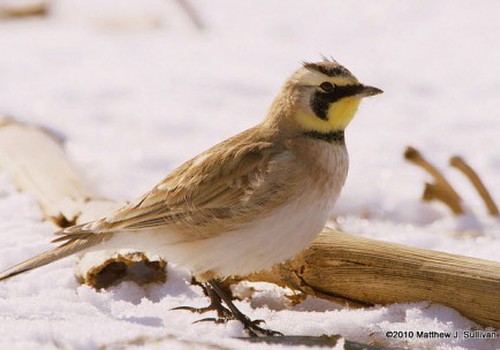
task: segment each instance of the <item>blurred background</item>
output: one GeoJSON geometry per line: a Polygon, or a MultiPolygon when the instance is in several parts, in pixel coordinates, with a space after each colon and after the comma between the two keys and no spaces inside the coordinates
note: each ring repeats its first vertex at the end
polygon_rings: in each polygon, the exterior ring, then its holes
{"type": "MultiPolygon", "coordinates": [[[[495,1],[472,2],[468,1],[281,1],[177,0],[3,1],[0,23],[0,111],[25,121],[43,124],[65,135],[70,156],[104,196],[126,201],[147,190],[177,165],[206,148],[259,122],[285,79],[304,61],[320,60],[322,55],[331,56],[351,70],[362,82],[382,88],[385,94],[365,101],[346,134],[351,158],[350,174],[336,212],[353,231],[364,232],[368,223],[361,218],[425,227],[450,216],[445,207],[422,205],[419,201],[426,174],[403,161],[402,154],[407,145],[415,146],[440,166],[461,187],[467,203],[475,212],[484,213],[483,204],[463,175],[447,170],[447,159],[454,154],[462,154],[483,176],[493,195],[500,194],[499,118],[500,102],[500,23],[497,18],[500,5],[495,1]],[[24,7],[40,6],[33,16],[12,15],[12,10],[24,7]]],[[[496,221],[489,227],[498,233],[496,221]]]]}

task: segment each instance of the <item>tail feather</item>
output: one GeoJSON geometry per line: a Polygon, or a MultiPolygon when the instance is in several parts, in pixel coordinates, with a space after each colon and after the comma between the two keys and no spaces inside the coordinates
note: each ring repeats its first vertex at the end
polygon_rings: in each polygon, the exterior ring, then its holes
{"type": "Polygon", "coordinates": [[[87,222],[85,223],[72,226],[61,229],[53,233],[54,235],[59,236],[63,236],[57,239],[60,241],[63,240],[68,240],[75,235],[79,235],[83,233],[91,233],[93,234],[99,232],[94,229],[93,229],[96,225],[99,221],[90,221],[92,222],[87,222]]]}
{"type": "Polygon", "coordinates": [[[83,251],[107,240],[111,237],[112,233],[92,233],[87,231],[80,234],[74,233],[68,236],[64,236],[57,239],[54,241],[66,241],[65,243],[49,251],[40,254],[34,257],[12,267],[0,273],[0,281],[42,266],[69,256],[76,253],[83,251]]]}

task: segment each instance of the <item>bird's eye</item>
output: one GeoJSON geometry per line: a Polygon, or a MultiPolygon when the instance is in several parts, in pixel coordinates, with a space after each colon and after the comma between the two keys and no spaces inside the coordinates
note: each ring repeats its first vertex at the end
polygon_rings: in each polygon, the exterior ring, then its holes
{"type": "Polygon", "coordinates": [[[330,92],[333,91],[334,87],[334,85],[332,83],[328,82],[324,82],[320,84],[320,88],[326,92],[330,92]]]}

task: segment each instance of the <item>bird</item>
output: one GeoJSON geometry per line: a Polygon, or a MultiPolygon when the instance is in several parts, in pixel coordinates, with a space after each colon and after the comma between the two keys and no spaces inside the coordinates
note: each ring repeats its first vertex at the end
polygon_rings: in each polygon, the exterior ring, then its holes
{"type": "Polygon", "coordinates": [[[183,306],[177,308],[200,312],[216,309],[220,321],[235,319],[240,321],[251,336],[274,336],[282,333],[259,326],[261,320],[254,321],[238,310],[220,284],[225,278],[250,274],[288,260],[306,248],[324,227],[345,182],[349,164],[344,131],[355,115],[362,99],[382,93],[381,89],[361,83],[349,70],[334,60],[325,58],[317,62],[304,62],[286,81],[272,103],[264,119],[253,127],[221,142],[180,165],[149,191],[106,216],[93,221],[68,227],[55,232],[57,247],[18,264],[0,273],[0,281],[80,252],[110,249],[135,249],[157,254],[177,264],[188,268],[212,301],[208,307],[199,309],[183,306]]]}

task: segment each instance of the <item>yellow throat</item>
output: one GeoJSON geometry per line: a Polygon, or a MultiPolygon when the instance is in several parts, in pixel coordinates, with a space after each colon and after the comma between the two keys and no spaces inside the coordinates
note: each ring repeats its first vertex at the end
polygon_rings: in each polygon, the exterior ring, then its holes
{"type": "Polygon", "coordinates": [[[296,116],[297,120],[306,131],[316,131],[322,133],[326,133],[337,130],[344,130],[353,118],[358,108],[361,99],[354,97],[346,97],[332,104],[329,109],[327,115],[328,119],[326,120],[320,119],[311,112],[299,111],[296,116]]]}

